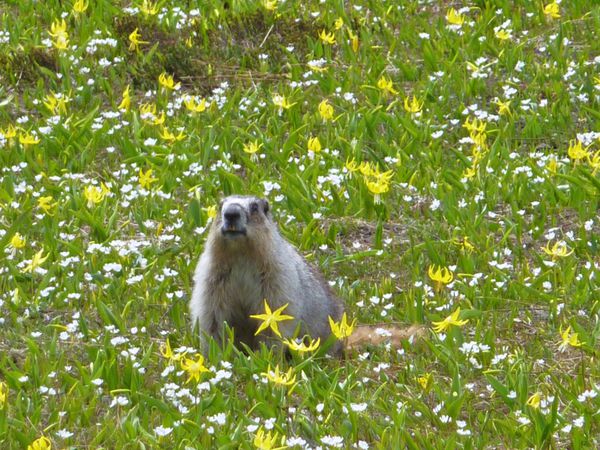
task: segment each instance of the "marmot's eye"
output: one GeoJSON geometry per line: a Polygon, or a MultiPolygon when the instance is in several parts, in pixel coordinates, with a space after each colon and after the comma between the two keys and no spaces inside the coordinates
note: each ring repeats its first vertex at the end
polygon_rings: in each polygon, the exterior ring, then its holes
{"type": "Polygon", "coordinates": [[[251,203],[250,208],[251,213],[257,213],[259,208],[258,209],[258,204],[256,202],[252,202],[254,203],[251,203]]]}

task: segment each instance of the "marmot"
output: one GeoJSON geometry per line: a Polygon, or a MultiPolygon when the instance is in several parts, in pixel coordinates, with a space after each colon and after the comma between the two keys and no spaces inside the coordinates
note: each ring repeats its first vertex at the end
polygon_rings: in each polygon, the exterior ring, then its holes
{"type": "MultiPolygon", "coordinates": [[[[255,349],[261,341],[270,344],[276,342],[266,331],[254,336],[261,321],[249,317],[264,313],[264,299],[273,311],[288,303],[283,313],[294,317],[278,324],[284,338],[301,337],[306,334],[324,342],[331,333],[328,317],[339,323],[344,309],[343,303],[333,295],[328,285],[319,274],[280,233],[271,215],[268,201],[251,196],[235,196],[226,197],[221,203],[218,214],[212,224],[194,275],[194,284],[190,307],[193,324],[198,324],[201,332],[220,341],[225,321],[233,329],[236,342],[242,342],[255,349]]],[[[341,350],[341,343],[337,342],[329,351],[337,355],[341,350]]]]}

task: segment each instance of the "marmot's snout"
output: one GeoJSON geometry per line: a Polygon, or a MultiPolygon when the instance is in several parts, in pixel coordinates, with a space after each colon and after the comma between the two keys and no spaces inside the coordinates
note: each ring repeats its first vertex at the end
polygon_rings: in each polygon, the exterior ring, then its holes
{"type": "Polygon", "coordinates": [[[221,232],[226,237],[234,238],[240,236],[245,236],[247,232],[246,227],[247,222],[245,210],[242,206],[236,203],[231,203],[224,205],[222,212],[222,223],[221,232]]]}

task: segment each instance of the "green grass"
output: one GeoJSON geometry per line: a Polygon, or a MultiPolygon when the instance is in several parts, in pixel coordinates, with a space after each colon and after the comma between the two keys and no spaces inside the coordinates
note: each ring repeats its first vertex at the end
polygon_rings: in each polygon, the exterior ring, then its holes
{"type": "Polygon", "coordinates": [[[44,435],[53,448],[254,448],[260,433],[278,434],[272,447],[313,448],[588,448],[600,447],[599,285],[600,111],[600,7],[592,0],[562,1],[557,19],[544,13],[544,2],[496,0],[465,3],[409,1],[306,2],[286,0],[270,11],[260,1],[160,1],[156,15],[136,11],[144,2],[91,1],[84,13],[71,12],[72,2],[6,1],[0,8],[0,254],[0,443],[3,448],[25,448],[44,435]],[[180,361],[163,356],[167,338],[175,354],[193,358],[200,343],[190,328],[187,309],[193,269],[202,250],[211,206],[232,192],[268,197],[282,233],[323,272],[359,323],[420,323],[430,328],[460,308],[459,324],[399,348],[371,347],[340,360],[316,355],[286,359],[265,349],[249,355],[227,344],[212,345],[204,363],[210,370],[191,382],[180,361]],[[264,374],[277,366],[297,377],[292,388],[269,382],[264,374]],[[68,38],[66,49],[56,49],[49,31],[64,16],[68,38]],[[435,283],[427,273],[432,265],[450,269],[452,283],[435,283]],[[205,111],[190,112],[183,101],[190,96],[206,100],[205,111]],[[333,107],[333,119],[323,120],[318,109],[324,99],[333,107]],[[177,91],[160,87],[158,76],[173,75],[177,91]],[[144,44],[131,51],[129,37],[136,28],[144,44]],[[446,16],[452,6],[464,17],[453,27],[446,16]],[[307,151],[310,137],[318,137],[322,148],[317,154],[307,151]],[[85,188],[98,187],[99,202],[87,201],[85,188]],[[335,44],[326,44],[319,36],[323,30],[333,33],[335,44]],[[262,145],[254,156],[243,151],[245,143],[262,145]],[[118,109],[129,85],[130,108],[118,109]],[[292,106],[286,109],[273,104],[282,95],[292,106]],[[156,180],[141,187],[140,171],[156,180]],[[421,111],[407,111],[413,95],[421,111]],[[386,192],[374,196],[373,182],[386,192]],[[39,267],[29,264],[38,252],[39,267]]]}

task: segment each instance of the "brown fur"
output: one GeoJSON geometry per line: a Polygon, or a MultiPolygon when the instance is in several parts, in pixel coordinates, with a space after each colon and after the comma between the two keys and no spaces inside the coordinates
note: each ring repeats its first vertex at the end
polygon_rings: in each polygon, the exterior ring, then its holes
{"type": "Polygon", "coordinates": [[[367,345],[375,345],[388,344],[396,348],[401,346],[403,341],[409,341],[423,337],[427,331],[424,326],[414,325],[407,328],[392,324],[384,324],[380,325],[359,325],[345,343],[345,351],[359,350],[367,345]]]}

